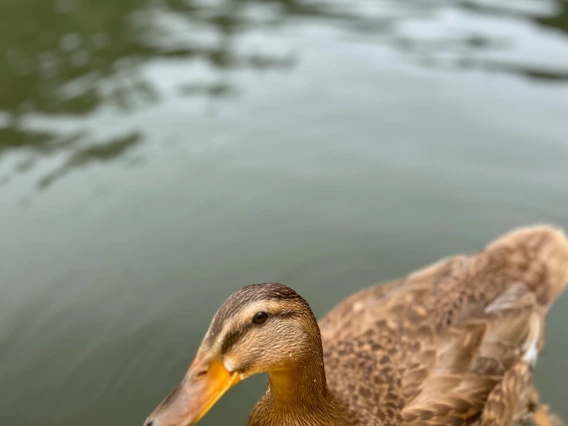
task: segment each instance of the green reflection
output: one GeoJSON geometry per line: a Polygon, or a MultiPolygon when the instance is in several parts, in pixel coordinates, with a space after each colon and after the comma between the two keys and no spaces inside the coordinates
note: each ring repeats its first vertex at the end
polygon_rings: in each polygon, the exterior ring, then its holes
{"type": "Polygon", "coordinates": [[[119,157],[140,143],[141,139],[139,133],[113,139],[104,143],[75,150],[70,156],[68,160],[60,167],[43,178],[42,178],[38,185],[43,188],[48,186],[65,175],[73,169],[90,163],[107,161],[110,159],[119,157]]]}
{"type": "MultiPolygon", "coordinates": [[[[62,142],[60,137],[46,131],[31,130],[20,119],[27,114],[39,114],[43,116],[83,116],[91,113],[104,104],[111,104],[124,114],[140,106],[140,98],[148,105],[159,100],[159,94],[152,85],[140,72],[141,66],[150,60],[177,58],[206,60],[214,69],[226,70],[238,68],[264,69],[269,68],[287,68],[294,64],[291,58],[271,57],[264,54],[238,55],[231,40],[235,34],[256,24],[241,13],[247,2],[227,1],[212,7],[200,2],[172,0],[162,1],[140,0],[59,0],[55,1],[35,0],[5,0],[0,6],[0,25],[3,35],[0,39],[0,49],[4,57],[4,66],[0,67],[0,81],[4,84],[0,95],[0,108],[10,117],[0,130],[0,153],[17,150],[46,153],[64,149],[69,151],[69,158],[63,169],[46,176],[40,183],[40,187],[46,186],[62,175],[62,171],[93,161],[109,161],[121,156],[133,148],[142,138],[137,134],[136,143],[117,144],[114,140],[99,146],[85,146],[85,138],[72,138],[74,143],[62,142]],[[185,20],[217,35],[216,42],[208,45],[191,41],[191,33],[183,44],[169,42],[168,38],[175,35],[159,21],[168,13],[174,13],[185,20]]],[[[238,91],[224,80],[217,83],[192,81],[180,87],[180,94],[223,98],[238,91]]],[[[299,7],[295,1],[281,1],[281,14],[294,13],[314,13],[316,9],[299,7]]],[[[266,5],[272,2],[256,2],[266,5]]]]}
{"type": "MultiPolygon", "coordinates": [[[[372,14],[350,2],[283,0],[225,0],[219,1],[172,0],[3,0],[0,5],[0,51],[4,63],[0,70],[0,111],[8,118],[0,123],[0,157],[10,151],[31,152],[37,155],[59,151],[68,154],[67,168],[77,167],[91,160],[75,161],[86,151],[97,150],[87,133],[81,137],[55,135],[52,131],[32,129],[21,118],[33,115],[44,117],[88,117],[103,105],[115,108],[124,115],[138,108],[158,102],[163,94],[141,69],[150,61],[183,59],[208,64],[212,79],[189,78],[178,85],[177,96],[234,100],[247,88],[238,87],[231,75],[234,70],[294,69],[296,56],[239,50],[240,35],[267,28],[278,30],[279,25],[301,19],[308,23],[317,20],[355,32],[369,32],[379,35],[374,41],[390,44],[405,54],[419,59],[417,65],[437,65],[436,54],[449,52],[457,56],[453,64],[455,69],[479,69],[483,71],[516,74],[535,81],[561,83],[568,81],[568,70],[547,69],[540,64],[533,65],[504,63],[479,58],[478,52],[510,49],[510,42],[480,31],[458,39],[442,36],[426,41],[419,35],[399,35],[399,24],[414,19],[435,19],[437,11],[455,6],[464,12],[501,16],[513,16],[531,20],[539,25],[568,35],[568,6],[561,0],[550,2],[557,10],[547,15],[533,15],[524,11],[468,0],[449,5],[446,1],[425,2],[408,0],[390,4],[374,3],[372,14]],[[172,18],[181,25],[171,25],[172,18]]],[[[92,161],[113,161],[138,146],[130,143],[125,149],[111,150],[113,154],[92,161]]],[[[40,184],[53,181],[49,175],[40,184]]]]}

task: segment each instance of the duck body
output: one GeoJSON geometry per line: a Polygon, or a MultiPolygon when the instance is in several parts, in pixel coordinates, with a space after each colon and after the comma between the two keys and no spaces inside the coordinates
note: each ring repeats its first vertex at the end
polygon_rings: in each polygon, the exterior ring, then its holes
{"type": "MultiPolygon", "coordinates": [[[[545,225],[517,230],[498,239],[477,253],[450,257],[399,280],[365,289],[342,301],[318,323],[306,301],[285,285],[273,283],[247,286],[233,294],[217,313],[198,353],[220,358],[227,371],[239,380],[260,372],[268,372],[269,388],[250,414],[248,426],[412,426],[416,425],[515,426],[531,418],[543,425],[559,424],[540,402],[533,381],[533,371],[544,342],[544,326],[548,310],[568,282],[568,242],[563,232],[545,225]],[[261,325],[247,320],[256,310],[268,315],[261,325]]],[[[196,396],[191,387],[185,391],[178,389],[149,417],[151,426],[185,426],[198,420],[183,423],[172,412],[182,412],[183,395],[196,396]]],[[[183,382],[193,383],[192,367],[183,382]]]]}
{"type": "Polygon", "coordinates": [[[568,244],[562,231],[542,226],[518,230],[502,237],[477,253],[453,256],[414,273],[403,279],[364,290],[343,301],[320,321],[328,385],[341,401],[346,401],[352,412],[362,414],[361,424],[404,425],[513,425],[525,420],[538,405],[537,394],[533,387],[533,370],[543,343],[546,312],[568,282],[568,244]]]}

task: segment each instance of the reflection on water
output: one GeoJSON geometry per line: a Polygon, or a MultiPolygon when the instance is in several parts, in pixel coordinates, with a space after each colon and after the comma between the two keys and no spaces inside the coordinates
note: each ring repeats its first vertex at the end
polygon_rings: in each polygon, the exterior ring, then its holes
{"type": "Polygon", "coordinates": [[[50,183],[59,178],[72,168],[86,164],[90,162],[100,161],[102,162],[120,156],[126,151],[130,149],[140,141],[140,136],[136,134],[103,143],[105,144],[89,146],[82,149],[77,149],[69,156],[67,161],[57,170],[45,176],[40,182],[40,186],[48,186],[50,183]]]}
{"type": "MultiPolygon", "coordinates": [[[[0,5],[0,83],[0,339],[0,425],[53,426],[138,425],[177,382],[186,369],[215,310],[230,293],[244,284],[273,280],[288,283],[308,299],[318,317],[358,288],[403,274],[451,253],[475,250],[500,233],[523,224],[546,221],[568,228],[568,147],[565,136],[568,113],[568,3],[558,0],[159,0],[1,0],[0,5]]],[[[545,401],[568,419],[563,384],[568,380],[567,294],[551,311],[546,349],[536,373],[545,401]]],[[[245,424],[250,408],[265,386],[263,378],[240,385],[203,419],[203,425],[245,424]]]]}
{"type": "Polygon", "coordinates": [[[0,81],[4,84],[0,96],[0,162],[4,153],[17,151],[28,157],[18,170],[2,170],[3,177],[28,170],[43,155],[64,152],[66,157],[61,166],[39,180],[39,187],[45,187],[71,169],[88,163],[118,159],[138,145],[132,143],[115,148],[117,135],[95,142],[91,131],[82,128],[81,136],[28,125],[29,120],[39,116],[45,120],[61,118],[88,120],[99,108],[112,108],[116,114],[128,115],[173,95],[162,91],[156,81],[144,73],[144,66],[155,61],[177,61],[189,71],[179,82],[176,96],[205,97],[229,100],[248,88],[238,87],[232,75],[246,69],[256,72],[272,69],[292,70],[302,51],[277,52],[248,41],[247,36],[257,34],[269,40],[282,26],[321,23],[355,33],[365,33],[370,42],[390,45],[421,66],[458,70],[476,69],[485,72],[515,73],[532,80],[562,83],[568,80],[568,53],[564,39],[568,30],[568,7],[565,1],[535,1],[516,4],[485,1],[359,1],[355,2],[280,0],[235,0],[213,1],[179,0],[91,1],[69,0],[4,0],[1,18],[6,35],[0,39],[5,65],[0,68],[0,81]],[[204,73],[193,72],[188,65],[197,62],[206,68],[204,73]]]}
{"type": "MultiPolygon", "coordinates": [[[[171,0],[163,1],[97,1],[59,0],[52,2],[41,0],[3,2],[2,19],[10,33],[0,41],[6,65],[0,69],[0,80],[5,84],[0,96],[0,108],[7,117],[0,131],[0,154],[13,149],[44,153],[65,150],[69,157],[62,168],[67,169],[95,161],[111,160],[120,156],[136,145],[131,143],[117,147],[116,141],[99,142],[101,146],[89,146],[89,135],[63,140],[48,132],[30,130],[22,121],[27,116],[84,116],[107,104],[124,114],[160,100],[160,94],[149,80],[139,72],[148,61],[183,59],[206,62],[219,76],[220,82],[196,81],[180,83],[180,94],[223,97],[235,90],[226,79],[226,72],[243,68],[261,69],[290,67],[293,59],[254,52],[250,54],[236,52],[235,39],[239,33],[266,25],[277,25],[278,21],[289,15],[317,13],[318,7],[302,7],[296,1],[273,2],[250,2],[276,12],[265,20],[248,17],[246,11],[253,5],[240,1],[229,1],[210,6],[205,2],[171,0]],[[16,20],[18,25],[9,25],[16,20]]],[[[42,187],[64,173],[59,169],[40,181],[42,187]]]]}

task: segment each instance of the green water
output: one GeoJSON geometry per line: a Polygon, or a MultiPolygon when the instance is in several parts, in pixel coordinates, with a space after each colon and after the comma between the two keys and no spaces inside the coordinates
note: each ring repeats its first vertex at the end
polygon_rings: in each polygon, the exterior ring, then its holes
{"type": "MultiPolygon", "coordinates": [[[[474,250],[511,227],[545,221],[568,227],[568,2],[539,0],[518,2],[456,1],[142,0],[2,0],[0,7],[0,349],[0,424],[17,426],[138,425],[182,377],[214,313],[229,294],[245,284],[276,280],[296,288],[311,304],[318,317],[354,290],[404,274],[450,253],[474,250]]],[[[568,296],[562,297],[550,315],[546,348],[537,371],[543,399],[567,419],[568,347],[568,296]]],[[[265,378],[259,376],[232,389],[203,421],[202,425],[245,424],[248,412],[265,387],[265,378]]]]}

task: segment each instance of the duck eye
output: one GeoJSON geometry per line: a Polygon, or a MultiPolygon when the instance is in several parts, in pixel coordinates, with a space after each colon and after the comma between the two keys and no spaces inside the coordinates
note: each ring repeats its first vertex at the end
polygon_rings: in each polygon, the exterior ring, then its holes
{"type": "Polygon", "coordinates": [[[268,317],[268,314],[265,312],[256,312],[258,313],[254,314],[252,321],[255,324],[261,324],[265,322],[268,317]]]}

